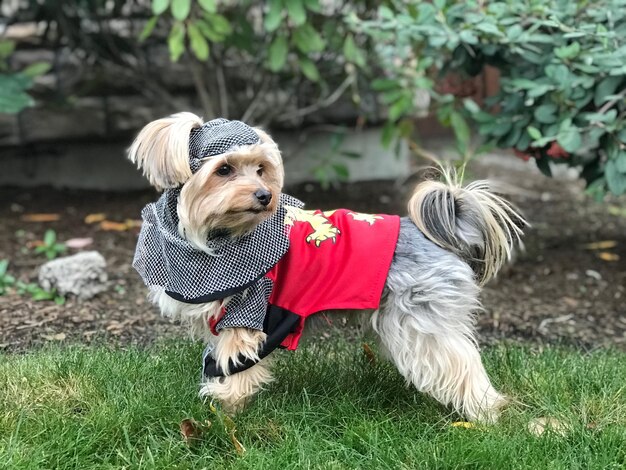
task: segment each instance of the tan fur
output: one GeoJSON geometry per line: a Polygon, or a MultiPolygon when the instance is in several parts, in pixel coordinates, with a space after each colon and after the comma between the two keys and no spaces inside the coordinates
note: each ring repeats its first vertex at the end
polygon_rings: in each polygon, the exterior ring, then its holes
{"type": "Polygon", "coordinates": [[[140,168],[153,186],[159,190],[175,187],[186,182],[192,175],[189,165],[188,149],[190,132],[193,128],[200,127],[203,123],[201,118],[189,112],[184,112],[151,122],[142,129],[130,147],[128,153],[128,158],[140,168]]]}
{"type": "Polygon", "coordinates": [[[205,242],[209,231],[216,229],[227,229],[233,238],[247,233],[275,212],[279,200],[283,171],[282,165],[272,153],[271,145],[259,144],[240,149],[220,157],[211,157],[184,186],[181,192],[178,208],[180,234],[200,250],[206,251],[207,247],[205,242]],[[259,190],[269,190],[273,196],[270,204],[264,207],[255,198],[254,193],[259,190]],[[217,175],[216,171],[225,164],[230,165],[233,169],[232,174],[226,177],[217,175]],[[261,167],[263,172],[260,177],[257,172],[261,167]]]}
{"type": "Polygon", "coordinates": [[[200,392],[201,396],[210,396],[221,401],[228,412],[236,412],[245,406],[247,399],[262,389],[264,385],[272,381],[272,376],[269,366],[270,362],[267,358],[259,362],[258,348],[266,340],[266,334],[262,332],[245,328],[224,328],[213,342],[214,347],[213,354],[219,367],[226,372],[229,368],[229,363],[239,364],[240,355],[258,361],[253,367],[232,375],[208,379],[203,384],[200,392]]]}

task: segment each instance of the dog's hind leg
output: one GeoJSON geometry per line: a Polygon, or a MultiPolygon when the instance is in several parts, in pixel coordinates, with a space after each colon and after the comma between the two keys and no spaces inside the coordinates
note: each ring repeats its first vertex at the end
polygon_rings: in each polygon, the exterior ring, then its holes
{"type": "Polygon", "coordinates": [[[439,334],[425,332],[413,314],[407,315],[396,309],[384,309],[374,315],[373,322],[374,329],[379,333],[384,350],[397,367],[400,373],[421,392],[428,393],[444,405],[450,405],[471,420],[493,422],[497,420],[500,408],[506,404],[507,399],[493,387],[484,368],[476,345],[471,337],[454,330],[449,330],[439,334]]]}

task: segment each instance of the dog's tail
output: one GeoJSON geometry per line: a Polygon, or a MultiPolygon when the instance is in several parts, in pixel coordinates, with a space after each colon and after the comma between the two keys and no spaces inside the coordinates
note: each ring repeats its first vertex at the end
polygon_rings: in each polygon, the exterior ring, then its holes
{"type": "Polygon", "coordinates": [[[523,227],[528,225],[521,215],[503,198],[491,192],[487,181],[475,181],[463,187],[457,172],[450,168],[441,168],[442,181],[427,180],[417,186],[409,202],[408,211],[411,219],[427,238],[439,246],[456,254],[467,262],[476,273],[479,284],[482,285],[495,276],[504,263],[510,259],[514,245],[520,242],[523,227]]]}

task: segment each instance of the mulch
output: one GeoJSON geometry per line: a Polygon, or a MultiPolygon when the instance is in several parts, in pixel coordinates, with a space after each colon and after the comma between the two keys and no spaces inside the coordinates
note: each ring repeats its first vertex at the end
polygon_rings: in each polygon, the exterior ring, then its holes
{"type": "MultiPolygon", "coordinates": [[[[572,344],[583,348],[612,347],[626,350],[626,220],[624,199],[601,204],[586,197],[579,181],[548,179],[531,170],[494,168],[478,163],[472,168],[473,176],[488,176],[502,179],[516,188],[509,197],[523,210],[532,225],[525,238],[525,251],[518,251],[513,263],[483,290],[484,311],[477,315],[477,325],[481,339],[485,343],[504,339],[550,343],[572,344]],[[612,242],[593,247],[589,243],[612,242]]],[[[130,265],[139,228],[125,221],[139,219],[141,207],[158,196],[152,191],[114,193],[62,190],[46,188],[28,189],[0,188],[0,259],[10,259],[9,272],[25,282],[36,281],[38,268],[46,260],[31,249],[49,228],[55,230],[60,241],[88,236],[94,240],[86,249],[98,250],[106,259],[109,281],[108,291],[86,302],[69,298],[63,306],[47,301],[35,301],[24,295],[12,294],[0,296],[0,351],[23,352],[50,342],[79,343],[133,344],[146,345],[158,339],[185,336],[183,329],[163,318],[147,301],[145,288],[130,265]],[[23,217],[34,213],[57,213],[60,220],[48,222],[28,222],[23,217]],[[87,215],[102,213],[108,221],[119,224],[84,223],[87,215]]],[[[375,181],[345,184],[324,192],[316,183],[289,187],[285,190],[306,202],[308,207],[330,208],[345,207],[360,211],[404,214],[404,208],[412,182],[375,181]]]]}

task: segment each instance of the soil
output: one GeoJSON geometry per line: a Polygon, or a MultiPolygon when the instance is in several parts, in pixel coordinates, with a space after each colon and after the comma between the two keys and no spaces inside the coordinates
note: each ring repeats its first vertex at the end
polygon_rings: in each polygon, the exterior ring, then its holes
{"type": "MultiPolygon", "coordinates": [[[[518,251],[513,262],[499,276],[485,287],[482,296],[485,310],[476,316],[481,341],[488,342],[504,339],[571,344],[588,348],[611,346],[626,350],[626,205],[623,199],[601,204],[586,197],[578,181],[546,178],[534,171],[477,164],[472,169],[472,177],[488,176],[506,181],[512,190],[509,197],[525,214],[532,225],[525,238],[525,251],[518,251]],[[607,241],[606,248],[591,247],[587,244],[607,241]]],[[[145,288],[131,266],[138,229],[112,230],[122,225],[85,224],[87,215],[102,213],[113,223],[138,219],[142,206],[158,197],[154,191],[115,193],[58,190],[46,188],[30,189],[0,188],[0,259],[10,259],[9,272],[24,282],[36,282],[38,268],[46,260],[31,249],[49,228],[55,230],[60,241],[85,237],[94,241],[84,249],[99,251],[108,260],[109,290],[91,300],[81,301],[70,298],[62,306],[50,301],[36,301],[14,292],[0,297],[0,351],[21,352],[55,340],[68,343],[147,344],[164,337],[184,337],[182,328],[160,317],[158,311],[147,302],[145,288]],[[49,222],[28,222],[23,217],[34,213],[58,214],[60,220],[49,222]]],[[[410,178],[405,182],[375,181],[345,184],[324,192],[316,183],[289,187],[285,190],[306,202],[308,207],[330,208],[347,207],[358,211],[404,214],[409,191],[414,182],[410,178]]]]}

